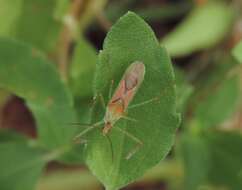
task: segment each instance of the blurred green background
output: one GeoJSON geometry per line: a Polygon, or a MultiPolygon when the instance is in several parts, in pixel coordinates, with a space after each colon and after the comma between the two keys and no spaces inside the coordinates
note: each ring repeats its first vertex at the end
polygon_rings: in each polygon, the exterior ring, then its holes
{"type": "MultiPolygon", "coordinates": [[[[46,58],[52,62],[57,69],[64,84],[70,89],[74,99],[74,105],[77,112],[79,122],[88,123],[93,96],[92,85],[98,53],[102,48],[103,41],[111,26],[123,15],[128,11],[132,11],[139,15],[151,26],[160,42],[171,57],[175,73],[177,94],[177,108],[182,116],[181,126],[177,132],[175,145],[167,158],[156,167],[147,172],[143,178],[123,189],[128,190],[235,190],[242,189],[242,120],[241,81],[242,46],[240,42],[242,35],[242,0],[113,0],[0,0],[0,38],[13,39],[29,44],[42,52],[46,58]]],[[[65,159],[65,164],[58,162],[50,162],[38,182],[35,190],[102,190],[102,186],[76,155],[68,155],[65,159]],[[76,165],[67,164],[68,160],[76,165]]],[[[36,138],[36,122],[28,106],[35,106],[25,104],[24,100],[9,92],[11,89],[0,89],[0,142],[9,141],[17,133],[31,139],[36,138]]],[[[16,180],[14,176],[10,176],[12,183],[16,180]]],[[[61,97],[65,101],[69,102],[66,97],[61,97]]],[[[9,76],[13,81],[15,76],[9,76]]],[[[0,157],[5,152],[1,150],[0,157]]],[[[29,67],[29,74],[33,71],[29,67]]],[[[30,79],[35,76],[30,74],[30,79]]]]}

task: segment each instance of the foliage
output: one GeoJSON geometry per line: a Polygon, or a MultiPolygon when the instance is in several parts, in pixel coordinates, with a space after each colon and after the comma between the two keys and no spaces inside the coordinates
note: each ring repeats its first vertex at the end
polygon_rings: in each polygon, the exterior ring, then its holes
{"type": "Polygon", "coordinates": [[[5,154],[1,154],[0,161],[1,172],[0,175],[1,189],[14,189],[19,190],[23,188],[27,190],[31,190],[34,186],[41,173],[42,169],[44,165],[47,161],[43,151],[35,149],[34,147],[23,138],[16,134],[6,132],[1,134],[0,152],[5,154]],[[16,178],[15,179],[14,184],[12,181],[12,177],[16,178]]]}
{"type": "MultiPolygon", "coordinates": [[[[134,135],[142,141],[143,145],[138,153],[137,153],[129,160],[124,159],[129,150],[135,145],[132,141],[123,134],[118,131],[112,131],[110,137],[113,144],[114,156],[114,160],[110,160],[110,147],[105,137],[101,137],[99,131],[94,132],[90,137],[90,142],[87,146],[86,160],[90,168],[100,179],[109,190],[117,189],[140,176],[149,168],[158,163],[168,152],[173,142],[173,138],[179,119],[176,113],[175,105],[174,76],[170,64],[169,58],[164,50],[160,47],[151,30],[144,21],[134,14],[130,12],[124,16],[113,26],[104,43],[104,50],[100,52],[94,83],[94,94],[103,94],[106,102],[111,81],[114,80],[114,86],[116,86],[128,65],[137,60],[142,61],[146,67],[145,79],[133,103],[135,104],[158,97],[158,100],[129,111],[128,116],[137,120],[137,123],[123,120],[117,123],[117,127],[125,129],[130,133],[134,135]],[[162,109],[166,106],[166,110],[162,109]]],[[[100,112],[100,104],[93,120],[96,122],[103,117],[104,112],[100,112]]]]}
{"type": "Polygon", "coordinates": [[[6,36],[10,37],[32,44],[33,46],[45,51],[52,51],[55,47],[57,43],[59,31],[60,31],[60,24],[53,17],[54,10],[55,6],[55,0],[38,0],[34,1],[30,0],[17,0],[11,1],[5,0],[1,0],[0,4],[3,11],[1,11],[1,21],[5,26],[1,27],[0,36],[6,36]],[[43,38],[39,38],[40,35],[43,38]]]}
{"type": "Polygon", "coordinates": [[[233,21],[234,16],[233,9],[227,5],[222,1],[217,1],[208,3],[203,6],[195,8],[187,17],[173,32],[168,35],[163,39],[161,41],[167,49],[170,55],[175,57],[178,56],[182,56],[190,54],[197,51],[210,48],[217,44],[226,34],[229,30],[233,21]]]}
{"type": "Polygon", "coordinates": [[[185,189],[197,189],[202,186],[211,186],[219,188],[225,188],[234,190],[242,188],[241,179],[241,161],[242,157],[241,152],[241,146],[242,140],[241,135],[232,132],[216,131],[218,132],[212,131],[214,132],[207,132],[202,135],[198,136],[193,134],[188,135],[184,137],[182,146],[183,148],[183,153],[185,160],[185,166],[187,174],[185,185],[185,189]]]}
{"type": "MultiPolygon", "coordinates": [[[[140,190],[146,184],[151,189],[157,189],[157,184],[168,190],[237,190],[242,188],[242,173],[241,156],[242,149],[241,124],[242,120],[241,81],[242,44],[240,39],[242,35],[240,28],[241,22],[241,14],[238,9],[242,4],[239,0],[215,0],[165,1],[127,0],[120,1],[94,0],[61,0],[0,0],[0,141],[0,189],[6,190],[89,189],[98,190],[102,185],[108,190],[118,190],[135,181],[140,190]],[[125,115],[115,123],[106,137],[102,133],[103,123],[92,129],[93,124],[103,121],[106,109],[111,98],[128,66],[136,61],[141,61],[145,66],[144,80],[134,97],[125,115]],[[20,107],[30,112],[27,116],[28,120],[21,123],[15,118],[20,108],[13,104],[12,96],[17,96],[20,107]],[[37,134],[34,138],[18,132],[24,125],[33,127],[37,134]],[[59,162],[58,169],[51,169],[51,172],[44,173],[44,168],[52,168],[52,161],[59,162]],[[89,132],[77,139],[78,135],[90,128],[89,132]],[[134,139],[138,139],[142,142],[138,149],[134,139]],[[137,150],[128,160],[125,156],[137,150]],[[89,168],[90,172],[84,169],[84,164],[89,168]],[[172,62],[169,55],[173,57],[172,62]]],[[[127,189],[135,189],[132,185],[127,189]]]]}
{"type": "Polygon", "coordinates": [[[216,127],[227,119],[233,114],[237,107],[240,97],[239,79],[238,74],[234,71],[235,64],[231,57],[228,57],[223,60],[222,64],[215,65],[214,68],[210,68],[210,71],[205,71],[209,73],[209,77],[202,75],[200,81],[198,81],[197,86],[198,89],[196,94],[194,95],[192,103],[193,103],[192,107],[194,115],[194,119],[198,120],[203,128],[216,127]],[[195,105],[194,102],[198,102],[200,103],[195,105]],[[216,72],[216,75],[212,74],[216,72]],[[219,111],[223,109],[223,112],[219,111]]]}
{"type": "MultiPolygon", "coordinates": [[[[174,75],[171,67],[169,58],[164,50],[160,47],[151,30],[146,23],[133,13],[129,13],[121,18],[108,35],[104,46],[104,50],[100,53],[98,66],[94,83],[95,94],[102,92],[107,97],[107,88],[113,78],[116,86],[123,72],[128,65],[136,60],[142,60],[146,66],[146,70],[145,81],[140,91],[135,99],[134,104],[140,102],[156,97],[159,97],[158,101],[146,105],[141,108],[130,111],[130,116],[138,120],[137,124],[124,121],[120,121],[117,125],[122,128],[126,128],[126,126],[134,126],[134,128],[130,127],[129,132],[141,139],[144,144],[140,151],[131,160],[125,160],[124,156],[135,144],[121,134],[114,131],[111,136],[111,140],[114,148],[114,159],[112,164],[110,153],[110,148],[105,138],[97,131],[87,138],[88,142],[86,150],[86,161],[90,168],[101,180],[108,189],[116,189],[132,181],[143,174],[146,170],[159,162],[168,152],[172,144],[175,131],[178,124],[179,118],[176,113],[175,104],[174,75]],[[133,164],[138,162],[143,163],[127,176],[127,172],[132,168],[133,164]],[[136,38],[130,37],[129,33],[136,33],[136,38]],[[149,120],[143,118],[150,113],[149,120]],[[152,113],[157,112],[157,114],[151,114],[149,110],[153,110],[152,113]],[[142,53],[146,47],[146,54],[142,53]],[[163,112],[162,107],[167,107],[163,112]],[[148,133],[151,138],[146,138],[148,133]],[[150,151],[151,146],[154,151],[150,151]],[[95,157],[98,152],[99,157],[95,157]],[[132,51],[126,51],[132,48],[132,51]],[[160,73],[159,70],[165,70],[160,73]],[[140,40],[143,39],[142,44],[140,40]]],[[[68,127],[68,123],[74,121],[74,114],[70,95],[64,86],[56,72],[54,67],[45,59],[41,53],[27,45],[11,40],[1,39],[0,44],[1,54],[0,52],[1,68],[1,87],[25,99],[27,104],[33,113],[36,119],[38,127],[38,140],[41,146],[45,146],[54,150],[62,146],[69,146],[71,142],[75,128],[68,127]],[[14,75],[13,79],[8,77],[14,75]]],[[[75,149],[71,149],[72,153],[60,158],[66,161],[71,159],[74,162],[70,155],[76,153],[75,149]]],[[[74,57],[73,69],[79,58],[74,57]]],[[[97,112],[99,118],[103,116],[103,112],[97,112]]],[[[91,85],[84,81],[81,85],[91,85]]],[[[82,47],[80,42],[76,48],[82,47]]],[[[88,52],[84,55],[91,57],[88,52]]],[[[91,65],[95,60],[90,60],[91,65]]],[[[83,67],[75,70],[83,70],[83,67]]]]}
{"type": "Polygon", "coordinates": [[[46,60],[41,53],[27,45],[12,40],[0,39],[0,46],[0,86],[5,89],[27,100],[26,103],[30,108],[35,116],[38,127],[38,134],[40,143],[48,147],[55,147],[69,143],[74,133],[74,128],[68,127],[68,123],[72,122],[74,117],[74,112],[72,108],[72,100],[69,94],[60,80],[60,78],[53,65],[46,60]],[[13,76],[15,77],[8,77],[13,76]]]}
{"type": "Polygon", "coordinates": [[[80,39],[76,45],[70,70],[70,84],[72,91],[73,94],[77,97],[87,97],[92,96],[92,83],[94,76],[95,68],[97,60],[97,55],[96,51],[88,42],[83,39],[80,39]],[[82,88],[82,90],[80,90],[80,85],[82,88]]]}
{"type": "Polygon", "coordinates": [[[234,48],[232,52],[233,56],[236,58],[239,63],[242,63],[242,52],[241,54],[242,50],[242,42],[239,42],[234,48]]]}

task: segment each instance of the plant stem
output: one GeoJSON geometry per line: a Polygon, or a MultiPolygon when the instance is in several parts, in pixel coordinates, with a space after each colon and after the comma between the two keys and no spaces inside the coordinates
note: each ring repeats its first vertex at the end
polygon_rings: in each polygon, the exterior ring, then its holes
{"type": "Polygon", "coordinates": [[[78,34],[77,35],[78,22],[80,17],[80,13],[82,8],[83,2],[83,0],[73,0],[71,6],[69,13],[66,17],[65,24],[64,22],[63,30],[60,35],[60,39],[58,53],[58,64],[59,70],[63,80],[66,82],[67,80],[68,73],[69,55],[71,46],[74,39],[78,34]]]}
{"type": "Polygon", "coordinates": [[[105,31],[109,31],[109,29],[110,29],[112,25],[111,21],[108,20],[105,15],[102,11],[100,11],[96,14],[97,20],[100,25],[105,31]]]}

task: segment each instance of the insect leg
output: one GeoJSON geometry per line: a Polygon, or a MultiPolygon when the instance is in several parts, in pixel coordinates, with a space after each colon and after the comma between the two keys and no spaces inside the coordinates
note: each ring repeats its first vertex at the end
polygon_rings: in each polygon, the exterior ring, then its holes
{"type": "Polygon", "coordinates": [[[158,97],[154,97],[156,98],[153,98],[149,100],[147,100],[143,102],[133,105],[129,106],[128,109],[131,109],[145,105],[158,100],[158,97]]]}
{"type": "Polygon", "coordinates": [[[90,126],[74,137],[74,140],[76,140],[80,138],[92,130],[98,127],[98,126],[103,124],[104,122],[105,121],[101,121],[99,122],[98,122],[90,126]]]}
{"type": "Polygon", "coordinates": [[[106,110],[106,107],[104,98],[102,94],[101,93],[97,96],[99,96],[103,109],[106,110]]]}
{"type": "Polygon", "coordinates": [[[121,117],[126,120],[134,122],[138,122],[139,121],[135,119],[124,115],[121,117]]]}
{"type": "Polygon", "coordinates": [[[143,142],[139,139],[128,132],[118,127],[115,127],[113,128],[118,130],[131,139],[135,142],[136,142],[136,146],[131,150],[129,152],[126,156],[125,159],[129,160],[143,145],[143,142]]]}
{"type": "Polygon", "coordinates": [[[95,128],[97,128],[95,126],[91,126],[87,128],[80,133],[74,137],[74,140],[76,140],[80,138],[95,128]]]}
{"type": "Polygon", "coordinates": [[[74,139],[75,144],[85,144],[86,145],[87,144],[87,140],[85,139],[74,139]]]}

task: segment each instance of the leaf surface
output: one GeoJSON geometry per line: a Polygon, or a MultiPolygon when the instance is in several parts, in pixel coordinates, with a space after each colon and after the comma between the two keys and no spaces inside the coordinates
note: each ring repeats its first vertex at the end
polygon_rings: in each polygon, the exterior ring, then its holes
{"type": "Polygon", "coordinates": [[[34,46],[46,52],[52,51],[55,47],[57,43],[58,38],[61,27],[61,23],[54,19],[54,13],[56,4],[56,0],[10,0],[1,0],[0,3],[0,37],[11,37],[15,39],[29,43],[34,46]]]}
{"type": "Polygon", "coordinates": [[[72,106],[72,99],[70,95],[61,80],[54,66],[43,57],[41,53],[31,47],[13,40],[4,39],[0,39],[0,87],[25,99],[36,120],[38,132],[38,139],[41,144],[53,148],[61,145],[65,145],[71,142],[75,128],[68,126],[68,123],[73,122],[74,118],[74,112],[72,106]]]}
{"type": "Polygon", "coordinates": [[[194,9],[188,16],[174,31],[169,34],[163,39],[161,41],[167,49],[170,55],[175,57],[188,55],[195,52],[205,49],[211,48],[224,38],[227,33],[231,27],[233,21],[234,15],[233,8],[221,1],[217,1],[215,2],[211,2],[207,3],[203,6],[200,6],[194,9]]]}
{"type": "Polygon", "coordinates": [[[44,158],[42,151],[40,151],[30,147],[28,144],[22,141],[23,142],[10,142],[0,143],[0,169],[1,167],[0,176],[0,188],[6,190],[33,190],[38,178],[40,175],[44,165],[46,161],[44,158]]]}
{"type": "MultiPolygon", "coordinates": [[[[118,21],[112,28],[105,39],[103,51],[100,53],[94,83],[94,94],[102,94],[107,104],[111,81],[114,80],[113,90],[117,86],[124,72],[130,64],[136,61],[141,61],[145,64],[146,72],[144,80],[131,105],[133,105],[155,98],[159,100],[129,110],[126,116],[136,119],[137,123],[123,119],[119,120],[114,126],[109,135],[111,139],[113,150],[113,160],[110,144],[106,137],[101,134],[100,130],[93,130],[88,136],[88,141],[86,151],[86,162],[92,171],[106,187],[109,190],[113,190],[118,189],[140,177],[149,169],[161,161],[167,154],[173,144],[174,137],[179,121],[179,117],[176,111],[175,81],[170,59],[165,50],[159,44],[151,28],[139,17],[136,14],[129,12],[118,21]],[[137,144],[118,130],[114,129],[118,127],[122,128],[141,140],[143,144],[139,151],[128,160],[124,158],[137,144]]],[[[94,123],[104,118],[104,111],[99,100],[95,107],[92,119],[94,123]]]]}
{"type": "Polygon", "coordinates": [[[242,41],[241,41],[233,48],[232,53],[233,55],[239,63],[242,63],[242,41]]]}

